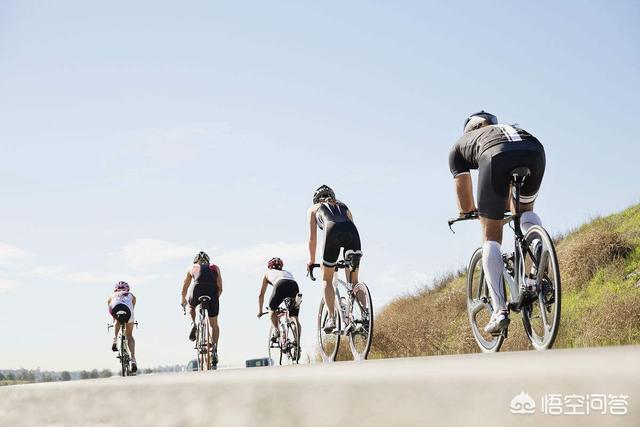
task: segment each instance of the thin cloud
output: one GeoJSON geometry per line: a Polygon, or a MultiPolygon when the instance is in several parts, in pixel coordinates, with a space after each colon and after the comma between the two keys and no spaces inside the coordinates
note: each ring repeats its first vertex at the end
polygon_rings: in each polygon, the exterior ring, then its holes
{"type": "Polygon", "coordinates": [[[302,263],[308,258],[308,251],[307,244],[303,242],[285,243],[287,242],[278,242],[276,243],[264,243],[253,245],[249,247],[225,252],[216,256],[212,261],[226,269],[248,270],[257,271],[266,270],[268,260],[273,257],[279,257],[283,259],[285,264],[302,263]]]}
{"type": "Polygon", "coordinates": [[[18,283],[16,281],[8,279],[0,279],[0,293],[6,293],[11,291],[17,288],[18,287],[18,283]]]}
{"type": "Polygon", "coordinates": [[[27,256],[28,252],[25,250],[14,245],[2,242],[0,242],[0,265],[8,265],[27,256]]]}
{"type": "Polygon", "coordinates": [[[142,269],[173,261],[182,260],[190,260],[200,249],[195,245],[175,243],[159,239],[142,238],[136,239],[125,245],[121,249],[121,254],[126,264],[133,269],[142,269]]]}

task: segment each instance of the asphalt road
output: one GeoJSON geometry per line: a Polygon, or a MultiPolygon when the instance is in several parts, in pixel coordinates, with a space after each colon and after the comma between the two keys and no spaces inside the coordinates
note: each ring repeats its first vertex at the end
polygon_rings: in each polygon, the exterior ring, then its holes
{"type": "Polygon", "coordinates": [[[335,363],[327,365],[241,369],[202,373],[197,372],[0,387],[0,426],[248,426],[375,426],[478,425],[494,427],[503,425],[568,426],[640,426],[640,346],[561,350],[462,355],[335,363]],[[522,392],[530,396],[531,402],[523,396],[513,402],[513,410],[530,410],[533,414],[512,414],[512,400],[522,392]],[[588,411],[589,415],[569,414],[588,411]]]}

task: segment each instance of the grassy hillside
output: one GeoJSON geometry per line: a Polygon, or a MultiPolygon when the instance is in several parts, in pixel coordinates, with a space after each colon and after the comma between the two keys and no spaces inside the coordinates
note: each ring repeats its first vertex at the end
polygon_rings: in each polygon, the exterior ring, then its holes
{"type": "MultiPolygon", "coordinates": [[[[560,330],[554,348],[640,344],[640,204],[617,214],[597,219],[562,237],[557,243],[562,281],[562,310],[560,330]]],[[[471,334],[466,309],[466,274],[460,272],[438,281],[433,288],[393,301],[377,314],[371,358],[396,357],[477,352],[478,348],[471,334]]],[[[512,313],[512,325],[501,351],[530,349],[519,314],[512,313]]]]}

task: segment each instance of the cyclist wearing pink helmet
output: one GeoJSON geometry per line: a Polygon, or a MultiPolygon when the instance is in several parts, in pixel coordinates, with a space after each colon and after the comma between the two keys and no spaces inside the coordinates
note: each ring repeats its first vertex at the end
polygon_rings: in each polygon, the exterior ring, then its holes
{"type": "Polygon", "coordinates": [[[136,297],[130,291],[130,287],[127,282],[121,281],[115,284],[113,295],[109,296],[107,301],[110,315],[112,316],[115,325],[114,330],[114,336],[112,344],[112,351],[117,352],[117,339],[120,329],[120,323],[116,321],[115,313],[122,311],[126,312],[122,319],[125,323],[125,334],[131,354],[131,372],[137,372],[137,365],[135,357],[135,340],[133,336],[134,316],[134,310],[136,303],[136,297]]]}
{"type": "Polygon", "coordinates": [[[272,284],[273,288],[268,306],[270,310],[270,318],[274,328],[274,338],[279,337],[279,332],[277,312],[278,307],[289,297],[290,304],[286,307],[289,311],[289,316],[293,319],[298,331],[298,340],[300,340],[301,332],[301,327],[298,319],[300,307],[295,302],[299,292],[299,287],[293,276],[290,272],[283,270],[283,261],[279,258],[275,257],[268,261],[268,269],[263,277],[258,300],[258,318],[261,317],[267,286],[272,284]]]}

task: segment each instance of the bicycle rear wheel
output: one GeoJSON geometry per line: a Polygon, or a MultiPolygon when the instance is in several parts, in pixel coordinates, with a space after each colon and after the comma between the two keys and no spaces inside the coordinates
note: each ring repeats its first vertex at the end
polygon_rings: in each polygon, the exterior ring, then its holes
{"type": "Polygon", "coordinates": [[[325,304],[324,299],[322,299],[320,303],[317,321],[318,333],[318,341],[321,355],[323,362],[330,362],[335,361],[339,348],[340,342],[340,338],[339,331],[341,330],[341,325],[339,311],[339,303],[336,299],[335,305],[337,313],[336,318],[336,331],[339,332],[328,333],[328,334],[324,332],[324,327],[329,318],[329,312],[325,304]]]}
{"type": "Polygon", "coordinates": [[[197,337],[198,356],[199,370],[205,371],[211,369],[211,351],[212,347],[210,341],[210,332],[209,330],[210,326],[205,312],[199,324],[197,337]]]}
{"type": "Polygon", "coordinates": [[[129,358],[126,341],[125,335],[121,333],[120,346],[120,353],[119,357],[121,365],[121,375],[124,377],[129,375],[129,358]]]}
{"type": "Polygon", "coordinates": [[[373,334],[374,318],[372,300],[370,292],[366,284],[360,282],[353,287],[353,297],[351,301],[350,308],[352,328],[349,334],[349,340],[351,351],[355,360],[366,360],[371,347],[373,334]]]}
{"type": "Polygon", "coordinates": [[[467,310],[472,332],[475,339],[482,352],[498,352],[504,341],[504,335],[494,336],[484,332],[484,325],[488,324],[493,311],[493,306],[490,297],[482,266],[482,248],[478,248],[471,257],[467,272],[467,310]]]}
{"type": "MultiPolygon", "coordinates": [[[[536,350],[545,350],[552,347],[559,329],[561,314],[561,281],[558,261],[554,245],[552,240],[544,228],[537,226],[532,226],[525,235],[524,240],[527,248],[537,247],[540,259],[532,259],[532,252],[527,251],[525,258],[525,271],[529,271],[528,280],[534,281],[537,297],[531,304],[522,308],[524,328],[531,343],[536,350]]],[[[534,257],[538,255],[533,253],[534,257]]]]}
{"type": "Polygon", "coordinates": [[[275,329],[273,325],[271,325],[269,330],[268,345],[268,350],[269,358],[274,361],[277,360],[279,365],[282,365],[282,350],[280,346],[280,339],[274,342],[273,337],[274,331],[275,329]]]}
{"type": "Polygon", "coordinates": [[[298,364],[299,359],[300,355],[300,345],[297,328],[294,323],[295,322],[291,321],[287,326],[287,339],[285,344],[287,345],[286,360],[287,364],[298,364]]]}

